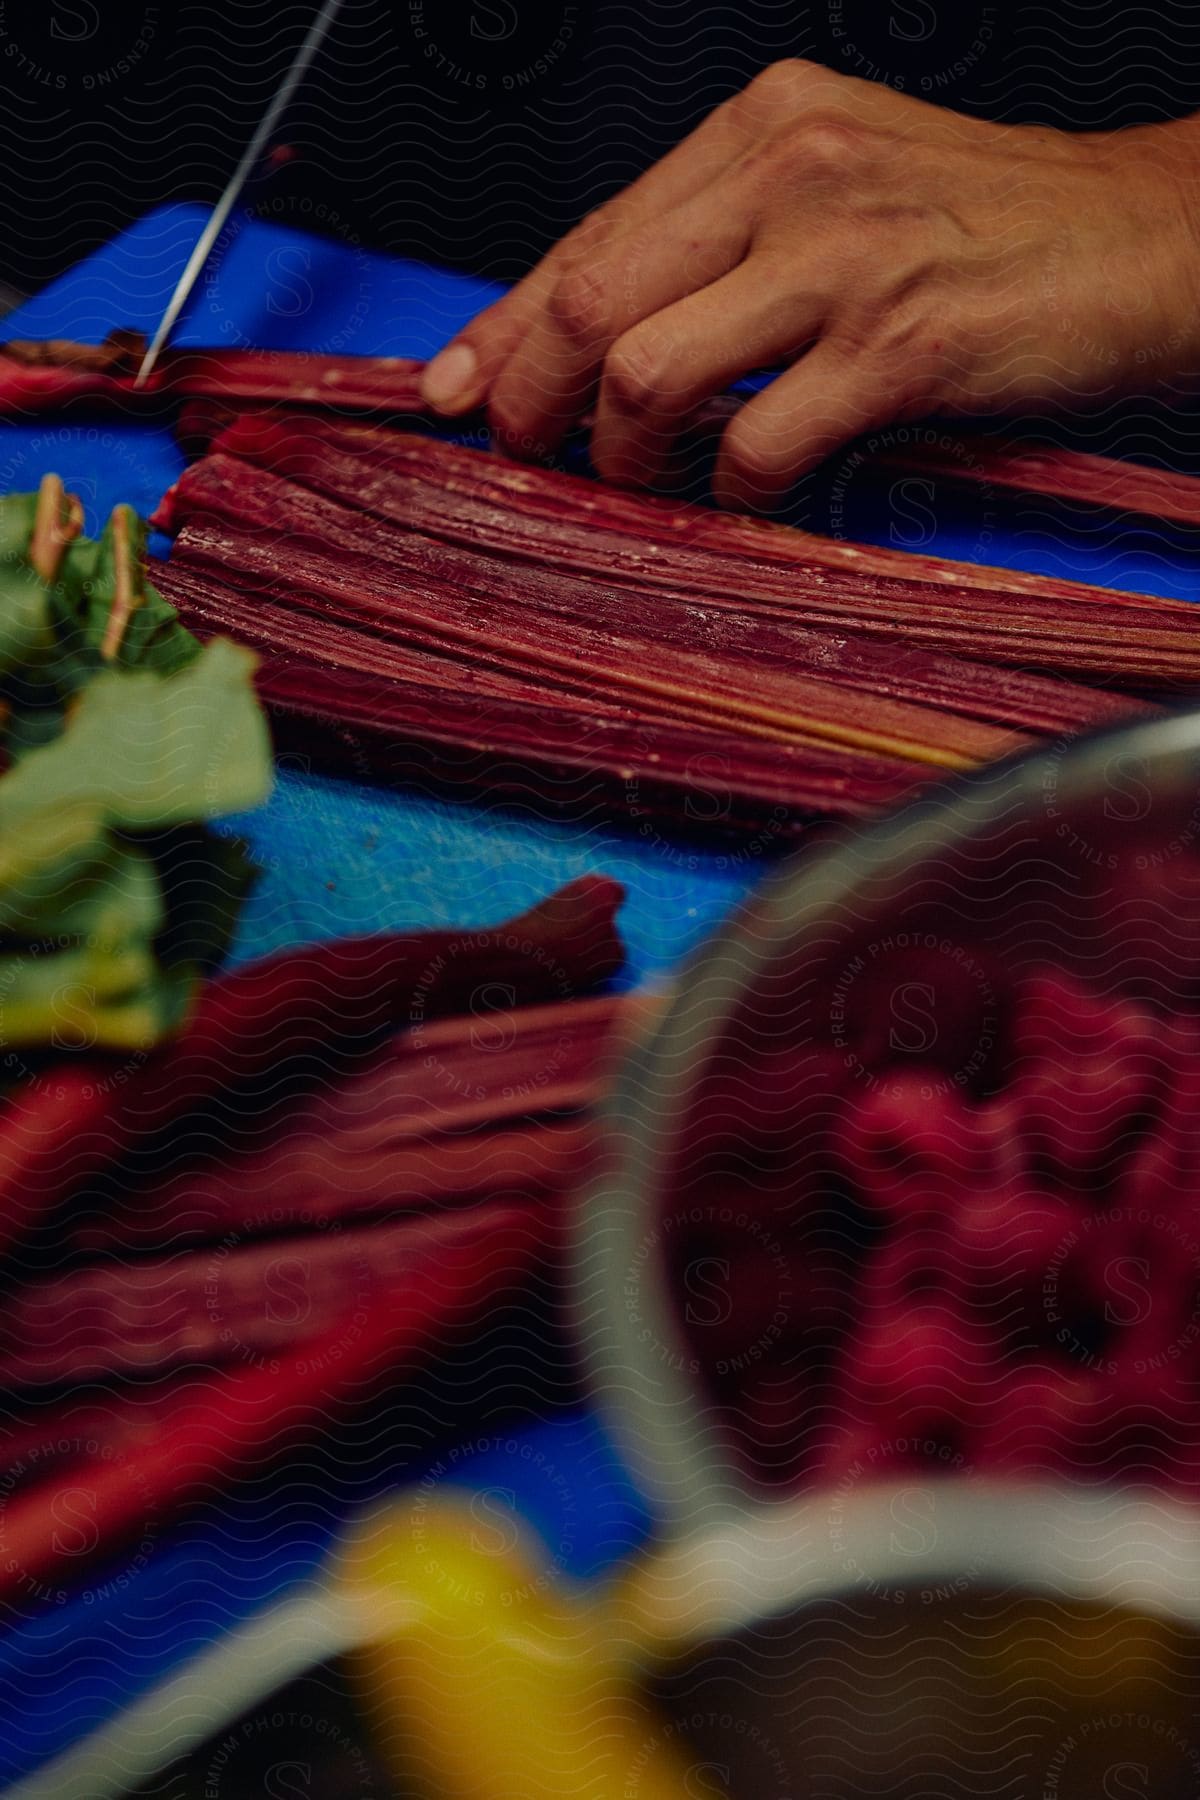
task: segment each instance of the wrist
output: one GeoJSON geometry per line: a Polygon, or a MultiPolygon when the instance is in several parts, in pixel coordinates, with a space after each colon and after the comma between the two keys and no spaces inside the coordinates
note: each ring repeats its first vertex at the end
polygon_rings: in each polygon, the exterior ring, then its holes
{"type": "MultiPolygon", "coordinates": [[[[1090,136],[1101,184],[1096,203],[1103,203],[1104,190],[1119,197],[1116,212],[1127,221],[1126,257],[1109,259],[1109,268],[1126,261],[1133,282],[1127,308],[1129,371],[1138,389],[1161,382],[1193,385],[1200,381],[1200,120],[1200,116],[1090,136]]],[[[1113,311],[1123,312],[1121,283],[1102,283],[1113,311]]]]}

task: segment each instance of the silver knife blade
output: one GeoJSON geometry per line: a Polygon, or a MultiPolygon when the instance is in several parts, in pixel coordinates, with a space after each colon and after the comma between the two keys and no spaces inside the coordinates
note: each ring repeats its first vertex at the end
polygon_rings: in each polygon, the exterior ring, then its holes
{"type": "Polygon", "coordinates": [[[135,389],[144,386],[213,247],[235,203],[285,109],[300,84],[342,4],[342,0],[326,0],[307,33],[290,68],[271,101],[201,235],[174,290],[140,366],[134,383],[135,389]]]}

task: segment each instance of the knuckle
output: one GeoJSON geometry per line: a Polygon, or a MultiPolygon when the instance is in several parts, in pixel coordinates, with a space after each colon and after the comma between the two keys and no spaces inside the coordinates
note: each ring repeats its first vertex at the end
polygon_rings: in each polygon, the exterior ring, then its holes
{"type": "Polygon", "coordinates": [[[870,132],[842,116],[813,115],[792,124],[789,128],[755,145],[742,159],[740,172],[760,199],[773,199],[781,193],[794,195],[799,201],[811,197],[814,191],[837,200],[842,209],[853,206],[855,194],[860,194],[866,184],[879,182],[884,169],[876,157],[870,132]]]}
{"type": "Polygon", "coordinates": [[[653,409],[665,395],[669,395],[672,384],[670,349],[655,339],[631,334],[615,343],[605,362],[603,379],[606,398],[622,413],[643,414],[653,409]]]}
{"type": "Polygon", "coordinates": [[[801,58],[786,58],[769,65],[753,78],[738,98],[743,104],[741,109],[744,114],[759,120],[791,115],[804,101],[811,91],[817,72],[815,65],[801,58]]]}
{"type": "Polygon", "coordinates": [[[889,308],[877,298],[867,302],[847,305],[841,308],[828,327],[829,348],[837,353],[843,367],[853,367],[878,360],[882,363],[884,350],[890,330],[891,313],[889,308]]]}
{"type": "Polygon", "coordinates": [[[860,127],[842,117],[815,115],[793,128],[787,137],[786,148],[790,160],[810,178],[825,175],[836,179],[859,171],[868,156],[869,142],[867,135],[860,127]]]}
{"type": "Polygon", "coordinates": [[[549,299],[549,311],[556,326],[570,338],[586,342],[602,330],[607,312],[607,285],[601,264],[593,255],[581,254],[566,260],[558,275],[549,299]]]}
{"type": "Polygon", "coordinates": [[[550,251],[543,264],[551,291],[565,272],[580,263],[595,260],[611,232],[610,213],[615,203],[611,201],[584,216],[550,251]]]}

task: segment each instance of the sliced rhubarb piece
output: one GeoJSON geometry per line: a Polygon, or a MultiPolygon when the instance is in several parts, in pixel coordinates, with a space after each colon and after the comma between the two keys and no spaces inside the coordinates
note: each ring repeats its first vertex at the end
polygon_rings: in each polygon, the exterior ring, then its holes
{"type": "Polygon", "coordinates": [[[1067,1184],[1111,1181],[1137,1141],[1153,1124],[1168,1075],[1171,1050],[1170,1036],[1149,1013],[1132,1002],[1110,1002],[1064,972],[1048,971],[1028,978],[1015,995],[1009,1094],[1034,1165],[1067,1184]]]}
{"type": "Polygon", "coordinates": [[[906,1230],[929,1215],[946,1217],[984,1179],[995,1178],[990,1145],[979,1128],[976,1109],[966,1106],[956,1090],[938,1092],[922,1075],[900,1072],[878,1079],[847,1098],[835,1137],[836,1162],[854,1189],[891,1228],[906,1230]]]}

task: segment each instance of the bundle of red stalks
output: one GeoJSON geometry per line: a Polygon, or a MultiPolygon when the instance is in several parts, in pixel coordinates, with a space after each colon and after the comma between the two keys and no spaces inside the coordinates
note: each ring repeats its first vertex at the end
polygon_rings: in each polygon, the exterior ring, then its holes
{"type": "Polygon", "coordinates": [[[237,420],[168,495],[156,522],[179,534],[170,562],[155,579],[198,632],[232,631],[264,652],[263,695],[280,712],[380,774],[464,785],[584,810],[600,802],[641,819],[659,814],[692,827],[787,832],[814,815],[857,816],[896,801],[937,776],[1151,709],[1145,694],[1200,684],[1200,638],[1190,606],[825,540],[498,460],[429,438],[319,420],[237,420]]]}
{"type": "Polygon", "coordinates": [[[1025,858],[1003,866],[976,849],[925,881],[925,899],[893,907],[889,928],[846,932],[820,967],[798,956],[748,995],[694,1094],[659,1232],[682,1329],[739,1452],[765,1480],[826,1486],[927,1473],[1164,1482],[1195,1492],[1200,1476],[1200,862],[1182,810],[1163,824],[1157,856],[1110,817],[1081,826],[1080,858],[1058,845],[1055,861],[1027,825],[1025,858]]]}
{"type": "Polygon", "coordinates": [[[611,1059],[645,1003],[595,993],[624,960],[613,918],[622,893],[613,882],[588,876],[499,929],[345,940],[275,956],[213,981],[181,1037],[146,1059],[116,1068],[110,1059],[62,1062],[31,1076],[0,1113],[0,1212],[8,1237],[8,1287],[0,1336],[0,1369],[8,1398],[0,1456],[0,1596],[14,1603],[46,1595],[64,1551],[50,1499],[64,1487],[87,1487],[100,1550],[166,1507],[275,1454],[296,1436],[363,1404],[384,1380],[411,1374],[430,1351],[468,1347],[482,1327],[528,1299],[559,1266],[566,1198],[591,1169],[595,1145],[586,1110],[602,1090],[611,1059]]]}

